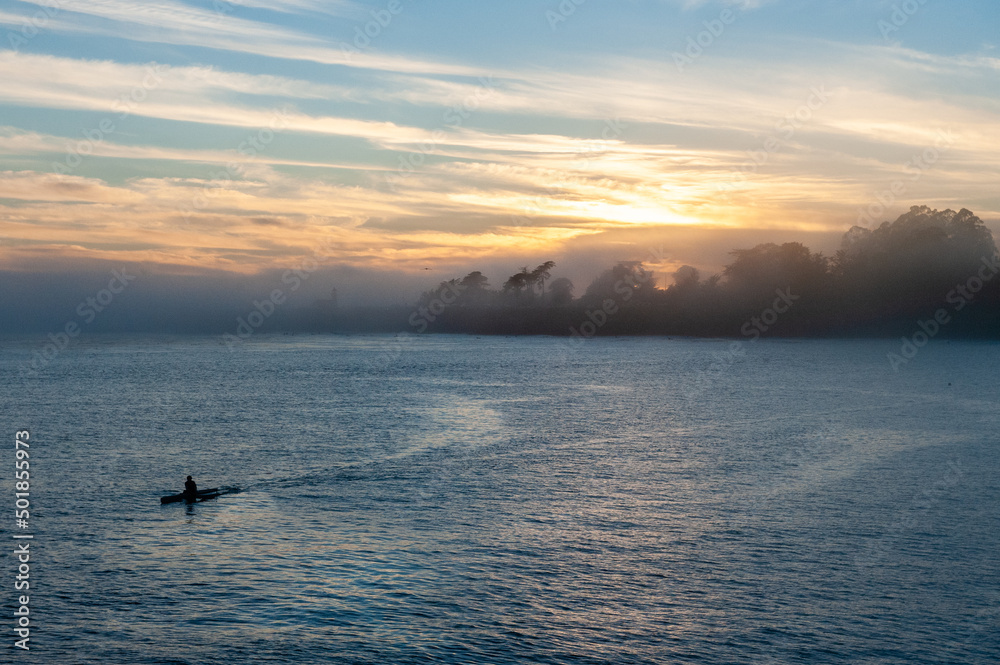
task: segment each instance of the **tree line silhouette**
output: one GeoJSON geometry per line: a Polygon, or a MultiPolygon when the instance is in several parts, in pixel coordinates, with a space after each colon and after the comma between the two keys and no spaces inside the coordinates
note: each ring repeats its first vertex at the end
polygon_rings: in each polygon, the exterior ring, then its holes
{"type": "Polygon", "coordinates": [[[620,262],[599,274],[578,297],[575,285],[565,277],[552,277],[555,263],[549,260],[532,269],[524,266],[495,289],[479,270],[442,283],[421,296],[409,321],[411,331],[418,321],[418,331],[484,334],[616,335],[669,335],[737,337],[762,334],[781,336],[874,336],[906,334],[920,322],[944,310],[949,314],[942,336],[999,337],[1000,333],[1000,266],[993,236],[982,220],[967,209],[939,211],[916,205],[905,214],[872,230],[855,226],[844,235],[839,249],[830,257],[812,251],[801,243],[767,244],[731,251],[732,260],[721,272],[704,278],[696,268],[684,265],[673,273],[671,285],[658,288],[654,275],[639,261],[620,262]]]}

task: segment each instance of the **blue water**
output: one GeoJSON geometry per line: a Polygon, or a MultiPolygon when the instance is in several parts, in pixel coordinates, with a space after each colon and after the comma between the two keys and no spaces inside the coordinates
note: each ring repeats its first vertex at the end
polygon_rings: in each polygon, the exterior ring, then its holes
{"type": "MultiPolygon", "coordinates": [[[[5,341],[0,352],[5,469],[13,465],[13,431],[27,426],[32,433],[32,651],[1,651],[27,663],[147,663],[995,663],[1000,661],[1000,388],[1000,345],[983,343],[931,344],[896,373],[885,358],[897,346],[887,341],[719,341],[601,338],[576,347],[548,338],[274,336],[254,338],[232,353],[216,338],[93,338],[81,340],[31,377],[21,370],[45,339],[5,341]],[[233,485],[244,491],[200,504],[159,506],[158,496],[179,491],[190,472],[202,487],[233,485]]],[[[3,616],[12,617],[14,557],[4,556],[3,616]]],[[[0,521],[0,537],[10,546],[14,523],[10,514],[0,521]]],[[[12,473],[2,473],[4,496],[12,497],[12,473]]],[[[0,634],[13,643],[10,617],[0,623],[0,634]]]]}

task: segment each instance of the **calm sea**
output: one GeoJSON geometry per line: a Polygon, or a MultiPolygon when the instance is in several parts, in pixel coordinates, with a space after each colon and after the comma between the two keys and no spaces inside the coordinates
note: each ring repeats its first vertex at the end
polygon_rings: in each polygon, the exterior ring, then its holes
{"type": "Polygon", "coordinates": [[[3,652],[17,662],[126,664],[393,663],[997,663],[1000,659],[1000,344],[933,342],[895,372],[885,357],[900,346],[893,341],[719,341],[599,338],[576,347],[548,338],[260,336],[232,352],[217,338],[95,337],[80,340],[32,376],[23,369],[44,338],[2,342],[3,491],[3,652]],[[19,428],[31,430],[31,652],[13,650],[15,600],[13,439],[19,428]],[[188,473],[203,487],[236,486],[243,491],[193,506],[159,504],[159,496],[179,491],[188,473]]]}

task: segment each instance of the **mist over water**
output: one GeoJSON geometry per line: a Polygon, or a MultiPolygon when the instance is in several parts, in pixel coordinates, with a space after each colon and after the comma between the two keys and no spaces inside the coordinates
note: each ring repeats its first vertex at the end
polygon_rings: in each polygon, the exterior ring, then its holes
{"type": "Polygon", "coordinates": [[[565,275],[575,267],[548,259],[533,268],[523,266],[505,279],[476,270],[444,280],[429,268],[416,274],[326,265],[313,256],[292,268],[249,275],[212,271],[181,275],[156,273],[140,266],[106,264],[102,270],[54,274],[0,273],[0,335],[38,333],[42,344],[53,343],[57,352],[81,335],[100,332],[216,334],[231,348],[259,333],[413,333],[520,334],[586,337],[613,335],[679,335],[705,337],[913,336],[996,339],[1000,326],[1000,259],[991,230],[971,210],[936,210],[914,205],[909,212],[874,229],[855,226],[843,236],[840,248],[830,257],[797,242],[767,243],[729,252],[730,262],[717,274],[705,275],[689,264],[663,275],[646,266],[674,263],[665,244],[646,249],[644,260],[623,260],[609,266],[591,265],[589,282],[576,283],[565,275]]]}
{"type": "Polygon", "coordinates": [[[31,656],[47,663],[607,663],[990,663],[1000,659],[1000,564],[995,553],[1000,526],[997,442],[999,346],[983,342],[930,343],[898,372],[885,359],[895,341],[756,341],[733,357],[730,340],[593,339],[578,347],[549,338],[409,337],[256,336],[231,354],[217,338],[95,337],[82,340],[31,378],[17,371],[35,347],[35,338],[6,342],[0,357],[5,382],[0,398],[8,432],[31,428],[36,540],[32,617],[39,627],[31,656]],[[203,487],[236,485],[244,491],[192,506],[159,506],[159,496],[178,491],[188,473],[203,487]]]}

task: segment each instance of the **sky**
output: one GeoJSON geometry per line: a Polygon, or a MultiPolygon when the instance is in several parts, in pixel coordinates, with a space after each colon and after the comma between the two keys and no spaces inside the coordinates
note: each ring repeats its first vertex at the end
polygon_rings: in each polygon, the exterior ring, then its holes
{"type": "Polygon", "coordinates": [[[615,260],[644,260],[663,275],[686,263],[716,272],[733,248],[797,240],[829,254],[852,225],[874,226],[917,205],[971,210],[1000,232],[1000,55],[997,45],[1000,5],[993,0],[740,0],[507,0],[498,3],[449,0],[148,0],[2,0],[0,15],[0,270],[54,275],[92,266],[139,265],[146,274],[252,276],[293,267],[308,259],[368,287],[383,274],[388,289],[404,300],[437,280],[481,268],[497,282],[519,267],[552,259],[577,280],[615,260]]]}

